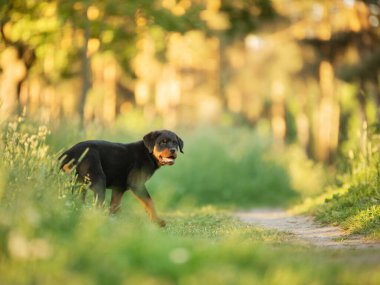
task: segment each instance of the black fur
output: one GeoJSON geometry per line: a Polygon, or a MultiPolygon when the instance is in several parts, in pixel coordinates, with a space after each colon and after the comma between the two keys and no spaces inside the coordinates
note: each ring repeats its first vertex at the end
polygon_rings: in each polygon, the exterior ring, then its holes
{"type": "Polygon", "coordinates": [[[170,160],[174,163],[177,148],[183,153],[183,141],[174,133],[170,131],[165,130],[161,131],[154,131],[144,136],[143,140],[132,143],[124,144],[98,140],[85,141],[77,144],[63,153],[60,157],[61,163],[61,168],[66,171],[75,169],[80,181],[90,180],[90,187],[94,192],[99,206],[104,204],[106,188],[112,189],[112,197],[110,207],[110,211],[114,214],[119,208],[122,195],[126,190],[131,190],[145,207],[152,219],[156,221],[162,225],[164,222],[156,216],[150,196],[145,186],[145,182],[149,179],[160,166],[166,164],[160,164],[159,157],[156,157],[153,151],[155,147],[164,154],[165,148],[171,153],[170,160]]]}

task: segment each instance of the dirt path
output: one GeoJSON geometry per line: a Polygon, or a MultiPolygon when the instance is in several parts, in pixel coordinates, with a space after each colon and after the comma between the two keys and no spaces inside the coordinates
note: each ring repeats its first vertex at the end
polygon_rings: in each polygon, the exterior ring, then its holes
{"type": "Polygon", "coordinates": [[[244,222],[260,226],[266,228],[291,233],[300,242],[304,242],[312,244],[316,246],[332,248],[380,248],[380,242],[369,241],[358,235],[349,235],[338,227],[332,226],[322,226],[314,222],[311,217],[305,216],[293,215],[286,211],[278,209],[260,209],[244,212],[238,212],[237,216],[244,222]]]}

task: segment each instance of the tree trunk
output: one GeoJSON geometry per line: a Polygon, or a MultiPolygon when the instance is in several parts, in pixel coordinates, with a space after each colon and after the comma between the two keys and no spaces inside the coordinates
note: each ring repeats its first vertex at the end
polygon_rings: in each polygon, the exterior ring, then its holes
{"type": "Polygon", "coordinates": [[[321,100],[318,108],[316,124],[316,143],[315,147],[316,151],[316,155],[319,160],[329,163],[331,162],[335,153],[338,144],[339,124],[339,115],[340,111],[337,96],[335,92],[335,79],[334,70],[331,61],[325,60],[321,62],[319,70],[320,74],[320,78],[321,100]]]}
{"type": "Polygon", "coordinates": [[[361,126],[367,122],[366,106],[365,87],[365,82],[363,78],[360,78],[359,84],[359,88],[356,94],[359,105],[359,109],[361,122],[361,126]]]}
{"type": "Polygon", "coordinates": [[[380,123],[380,89],[378,77],[378,73],[376,71],[370,79],[369,82],[370,93],[374,98],[376,106],[376,123],[380,123]]]}
{"type": "Polygon", "coordinates": [[[83,128],[84,126],[84,114],[86,99],[91,86],[91,78],[90,60],[88,54],[88,44],[90,36],[90,31],[89,22],[87,18],[87,8],[84,11],[84,41],[83,46],[81,50],[81,57],[82,67],[81,72],[82,82],[82,86],[79,100],[78,111],[80,119],[80,127],[83,128]]]}

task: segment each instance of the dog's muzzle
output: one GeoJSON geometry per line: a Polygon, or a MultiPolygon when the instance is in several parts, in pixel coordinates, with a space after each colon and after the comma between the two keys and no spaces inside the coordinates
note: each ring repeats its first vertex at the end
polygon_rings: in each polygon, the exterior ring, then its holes
{"type": "Polygon", "coordinates": [[[170,151],[171,156],[165,157],[161,155],[159,155],[158,159],[160,164],[163,165],[173,165],[175,162],[176,157],[177,159],[177,155],[176,151],[170,151]]]}

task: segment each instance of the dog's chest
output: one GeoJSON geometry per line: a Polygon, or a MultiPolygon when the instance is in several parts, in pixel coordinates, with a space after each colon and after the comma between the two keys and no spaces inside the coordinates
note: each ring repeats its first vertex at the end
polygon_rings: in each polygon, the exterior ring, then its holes
{"type": "Polygon", "coordinates": [[[132,169],[128,174],[127,179],[127,184],[129,187],[133,187],[143,185],[146,181],[150,179],[153,174],[153,171],[150,170],[145,168],[140,168],[136,169],[132,169]]]}

